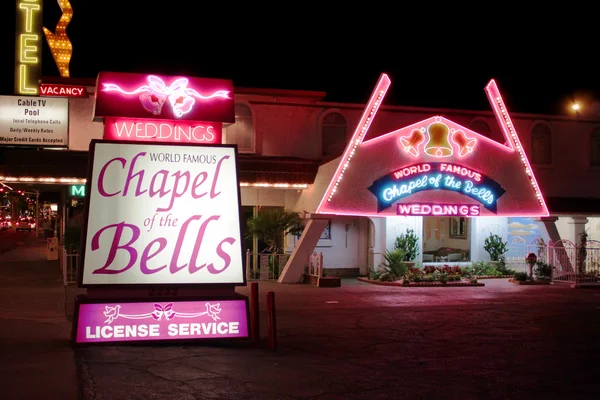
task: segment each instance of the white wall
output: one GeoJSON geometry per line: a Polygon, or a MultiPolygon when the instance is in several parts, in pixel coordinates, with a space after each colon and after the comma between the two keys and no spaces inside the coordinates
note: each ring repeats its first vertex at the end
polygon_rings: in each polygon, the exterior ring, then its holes
{"type": "MultiPolygon", "coordinates": [[[[323,258],[324,268],[358,268],[365,269],[367,263],[368,221],[366,218],[354,217],[334,217],[331,222],[330,239],[320,239],[315,249],[316,253],[323,253],[323,258]]],[[[286,238],[286,251],[291,252],[300,238],[289,235],[286,238]]]]}
{"type": "Polygon", "coordinates": [[[600,218],[598,217],[590,217],[592,218],[588,218],[588,222],[586,225],[586,231],[588,234],[588,240],[593,240],[600,241],[600,218]]]}
{"type": "Polygon", "coordinates": [[[484,241],[490,234],[490,233],[499,235],[503,241],[507,241],[508,231],[507,233],[508,222],[508,218],[504,217],[479,217],[471,219],[471,261],[490,261],[490,256],[484,249],[484,241]]]}
{"type": "Polygon", "coordinates": [[[88,151],[91,139],[102,139],[103,135],[103,122],[92,122],[94,105],[94,95],[84,98],[69,98],[69,150],[80,151],[88,151]]]}
{"type": "Polygon", "coordinates": [[[313,213],[315,212],[329,185],[339,164],[340,158],[339,156],[338,158],[320,166],[314,182],[307,189],[303,190],[296,203],[293,207],[293,209],[300,212],[305,211],[309,213],[313,213]]]}
{"type": "Polygon", "coordinates": [[[575,242],[573,227],[570,223],[571,219],[570,217],[559,217],[555,224],[559,234],[561,240],[569,240],[575,242]]]}

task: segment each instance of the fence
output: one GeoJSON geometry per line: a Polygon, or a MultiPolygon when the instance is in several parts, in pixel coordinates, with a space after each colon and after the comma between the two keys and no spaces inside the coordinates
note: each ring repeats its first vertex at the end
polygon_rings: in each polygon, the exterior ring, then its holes
{"type": "Polygon", "coordinates": [[[246,271],[248,280],[263,280],[278,279],[280,274],[283,270],[290,256],[289,254],[251,253],[249,249],[246,253],[246,271]]]}
{"type": "Polygon", "coordinates": [[[323,253],[314,252],[309,257],[307,265],[307,274],[318,277],[323,277],[323,253]]]}
{"type": "Polygon", "coordinates": [[[532,253],[536,254],[539,261],[547,262],[547,257],[548,247],[545,243],[535,239],[528,241],[522,237],[514,236],[511,239],[509,246],[509,251],[505,260],[507,268],[520,272],[524,272],[529,273],[529,266],[525,260],[527,254],[532,253]]]}
{"type": "Polygon", "coordinates": [[[79,259],[79,254],[68,254],[64,247],[60,247],[60,260],[63,277],[63,283],[65,286],[69,284],[74,284],[77,282],[79,259]]]}
{"type": "Polygon", "coordinates": [[[593,240],[588,241],[582,244],[578,245],[568,240],[560,240],[549,244],[547,253],[548,257],[548,262],[552,267],[552,281],[558,283],[581,284],[597,284],[600,280],[600,242],[593,240]]]}

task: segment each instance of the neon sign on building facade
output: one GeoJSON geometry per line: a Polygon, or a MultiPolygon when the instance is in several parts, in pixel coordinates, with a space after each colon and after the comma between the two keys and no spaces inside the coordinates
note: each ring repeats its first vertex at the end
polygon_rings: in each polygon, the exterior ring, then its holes
{"type": "Polygon", "coordinates": [[[397,204],[397,214],[408,216],[412,215],[433,216],[480,216],[480,205],[449,204],[442,205],[438,204],[426,204],[416,203],[414,204],[397,204]]]}
{"type": "Polygon", "coordinates": [[[426,163],[409,166],[379,179],[368,188],[377,198],[377,208],[379,213],[397,201],[416,193],[427,190],[448,190],[463,194],[479,202],[484,207],[495,214],[498,200],[505,192],[505,188],[487,176],[460,165],[444,163],[426,163]]]}
{"type": "Polygon", "coordinates": [[[317,208],[317,213],[344,215],[385,216],[408,215],[509,216],[548,216],[548,211],[541,192],[495,82],[491,80],[485,89],[505,139],[503,143],[491,139],[441,116],[435,116],[388,133],[364,140],[391,83],[388,75],[382,74],[365,109],[357,127],[317,208]]]}
{"type": "Polygon", "coordinates": [[[41,72],[41,44],[40,37],[42,21],[42,0],[17,0],[17,7],[16,29],[15,58],[15,81],[14,88],[15,94],[22,95],[38,95],[38,90],[37,82],[41,72]]]}

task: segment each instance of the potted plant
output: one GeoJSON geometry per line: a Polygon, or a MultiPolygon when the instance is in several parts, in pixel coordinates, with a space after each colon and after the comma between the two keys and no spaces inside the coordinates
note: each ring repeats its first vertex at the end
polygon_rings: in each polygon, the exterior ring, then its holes
{"type": "Polygon", "coordinates": [[[404,256],[404,260],[408,268],[411,268],[415,266],[415,260],[418,255],[419,251],[419,245],[418,247],[419,240],[418,236],[415,234],[413,229],[407,229],[406,233],[401,235],[396,238],[395,243],[394,249],[402,252],[404,256]]]}
{"type": "Polygon", "coordinates": [[[537,260],[537,255],[534,253],[528,253],[525,259],[527,263],[529,266],[529,276],[532,280],[533,278],[533,266],[536,264],[537,260]]]}
{"type": "Polygon", "coordinates": [[[491,263],[496,269],[501,263],[501,258],[504,254],[508,252],[507,242],[504,242],[499,235],[490,233],[490,235],[485,239],[484,244],[484,250],[490,255],[491,263]]]}

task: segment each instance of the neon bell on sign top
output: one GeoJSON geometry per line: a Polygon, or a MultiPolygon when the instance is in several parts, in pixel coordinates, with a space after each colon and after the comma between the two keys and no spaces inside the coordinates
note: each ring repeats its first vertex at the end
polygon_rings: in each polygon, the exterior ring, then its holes
{"type": "Polygon", "coordinates": [[[451,128],[439,120],[427,126],[427,128],[423,127],[413,130],[410,135],[401,137],[399,139],[400,144],[405,151],[415,157],[419,157],[419,147],[428,139],[427,143],[423,146],[423,152],[428,155],[437,158],[449,157],[453,155],[456,147],[457,155],[462,158],[473,152],[477,142],[476,138],[468,138],[464,131],[451,128]]]}

